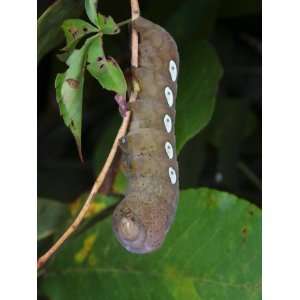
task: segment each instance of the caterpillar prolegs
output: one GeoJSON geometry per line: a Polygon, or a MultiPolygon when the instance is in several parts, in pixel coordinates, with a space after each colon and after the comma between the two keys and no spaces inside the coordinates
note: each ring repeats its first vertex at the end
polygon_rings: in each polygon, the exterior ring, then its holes
{"type": "Polygon", "coordinates": [[[177,91],[177,80],[179,64],[179,57],[176,44],[172,37],[161,27],[141,17],[132,23],[139,34],[139,67],[132,70],[133,77],[138,81],[140,88],[136,103],[129,103],[129,108],[132,112],[132,118],[127,135],[120,140],[120,146],[122,153],[122,166],[129,183],[127,192],[125,197],[116,208],[113,215],[113,229],[119,241],[128,251],[136,253],[147,253],[159,248],[163,242],[175,216],[179,193],[178,172],[178,165],[176,155],[175,130],[175,102],[177,91]]]}

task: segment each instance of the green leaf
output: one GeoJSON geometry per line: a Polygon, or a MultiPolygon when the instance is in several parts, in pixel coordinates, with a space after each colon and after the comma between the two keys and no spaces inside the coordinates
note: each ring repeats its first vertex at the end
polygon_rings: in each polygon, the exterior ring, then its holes
{"type": "Polygon", "coordinates": [[[110,218],[97,224],[78,237],[68,241],[56,256],[48,268],[41,284],[42,291],[49,299],[56,300],[71,299],[76,300],[87,299],[119,299],[152,299],[177,300],[188,299],[201,300],[206,299],[257,300],[261,298],[261,213],[259,209],[245,201],[227,193],[206,189],[181,191],[177,216],[162,248],[154,253],[146,255],[131,254],[121,247],[112,233],[110,218]]]}
{"type": "Polygon", "coordinates": [[[103,47],[103,42],[102,37],[99,36],[99,38],[93,40],[90,45],[88,51],[87,62],[90,63],[95,64],[99,61],[105,57],[103,47]]]}
{"type": "Polygon", "coordinates": [[[102,60],[92,63],[90,63],[87,67],[88,70],[93,77],[96,78],[103,88],[114,92],[120,95],[125,95],[127,90],[127,84],[125,78],[121,69],[115,60],[112,58],[107,59],[103,58],[102,60]]]}
{"type": "Polygon", "coordinates": [[[66,62],[75,49],[80,40],[87,35],[91,33],[96,32],[99,30],[88,23],[82,20],[78,19],[69,19],[64,22],[62,26],[66,39],[66,46],[62,49],[61,50],[66,52],[57,55],[58,59],[62,61],[62,62],[66,62]]]}
{"type": "Polygon", "coordinates": [[[125,78],[121,69],[117,63],[113,58],[106,59],[103,48],[103,43],[102,38],[94,40],[89,47],[87,60],[89,64],[88,64],[87,68],[91,75],[98,80],[102,87],[108,90],[116,92],[117,94],[126,95],[127,85],[125,78]]]}
{"type": "Polygon", "coordinates": [[[64,21],[62,25],[62,28],[64,32],[66,39],[67,43],[63,50],[67,50],[74,47],[79,41],[81,38],[90,33],[99,31],[98,30],[98,29],[88,23],[87,22],[80,19],[69,19],[65,21],[64,21]]]}
{"type": "Polygon", "coordinates": [[[84,9],[83,1],[65,0],[58,0],[51,4],[43,14],[39,17],[37,27],[37,43],[38,47],[37,51],[38,57],[38,62],[49,52],[54,49],[62,43],[64,38],[61,29],[61,25],[65,19],[73,17],[79,17],[82,13],[84,9]]]}
{"type": "Polygon", "coordinates": [[[37,205],[37,216],[38,220],[37,235],[38,240],[45,238],[51,235],[55,232],[68,216],[68,211],[66,205],[59,202],[48,199],[42,198],[38,198],[37,205]]]}
{"type": "Polygon", "coordinates": [[[103,33],[108,35],[117,34],[121,31],[120,30],[118,26],[115,22],[111,16],[109,16],[107,17],[99,13],[98,16],[98,21],[99,27],[103,33]]]}
{"type": "Polygon", "coordinates": [[[207,125],[212,116],[214,109],[218,84],[223,72],[217,55],[212,47],[207,42],[204,41],[200,42],[194,42],[181,53],[182,60],[180,64],[180,68],[178,87],[178,92],[176,108],[176,132],[177,152],[179,153],[186,142],[193,137],[207,125]]]}
{"type": "Polygon", "coordinates": [[[87,51],[90,44],[96,37],[92,37],[87,40],[82,48],[78,50],[74,50],[72,54],[67,61],[69,67],[65,73],[57,75],[55,82],[56,94],[56,98],[59,105],[60,113],[62,116],[67,127],[69,127],[76,141],[77,146],[78,150],[81,160],[83,160],[81,150],[81,139],[82,117],[82,102],[84,79],[84,69],[86,61],[87,51]]]}
{"type": "Polygon", "coordinates": [[[91,22],[98,26],[97,11],[98,0],[85,0],[85,10],[87,15],[91,22]]]}

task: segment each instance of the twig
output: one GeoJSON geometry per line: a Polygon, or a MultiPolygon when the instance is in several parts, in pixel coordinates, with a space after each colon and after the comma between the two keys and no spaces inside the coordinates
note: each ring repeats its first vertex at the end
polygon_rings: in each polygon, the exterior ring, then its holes
{"type": "MultiPolygon", "coordinates": [[[[131,112],[127,110],[127,112],[120,127],[110,152],[104,165],[94,184],[90,193],[87,199],[77,217],[64,233],[48,251],[38,259],[37,265],[37,269],[41,268],[49,259],[62,245],[78,227],[88,210],[93,199],[103,183],[106,176],[110,168],[118,149],[118,145],[119,141],[126,133],[130,122],[131,112]]],[[[137,68],[138,64],[138,36],[136,31],[132,27],[131,40],[131,65],[137,68]]],[[[131,0],[131,10],[132,20],[133,20],[139,17],[140,13],[138,0],[131,0]]],[[[132,92],[131,92],[129,101],[132,102],[136,100],[137,92],[134,88],[132,92]]]]}

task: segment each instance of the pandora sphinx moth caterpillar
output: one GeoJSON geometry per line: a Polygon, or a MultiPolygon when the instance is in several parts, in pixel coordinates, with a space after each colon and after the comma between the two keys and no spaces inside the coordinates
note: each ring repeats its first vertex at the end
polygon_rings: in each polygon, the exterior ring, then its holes
{"type": "Polygon", "coordinates": [[[139,84],[140,90],[137,101],[129,104],[129,108],[132,112],[131,123],[127,135],[120,140],[120,146],[122,153],[122,165],[125,173],[128,178],[129,186],[125,197],[116,208],[113,215],[113,230],[118,240],[128,251],[136,253],[147,253],[159,248],[163,242],[175,216],[179,193],[178,172],[178,165],[176,155],[175,130],[175,102],[177,91],[177,81],[179,62],[179,58],[176,44],[170,34],[161,27],[141,17],[132,23],[139,34],[139,67],[132,70],[133,76],[139,84]]]}

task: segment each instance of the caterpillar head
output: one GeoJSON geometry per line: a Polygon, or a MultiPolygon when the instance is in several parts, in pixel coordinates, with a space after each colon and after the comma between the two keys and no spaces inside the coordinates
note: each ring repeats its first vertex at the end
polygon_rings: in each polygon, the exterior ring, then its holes
{"type": "Polygon", "coordinates": [[[152,219],[154,218],[153,211],[150,207],[140,206],[141,201],[130,201],[137,199],[132,195],[128,195],[118,206],[115,210],[113,216],[113,229],[116,236],[120,243],[129,251],[135,253],[145,253],[154,251],[161,245],[164,239],[166,232],[165,224],[163,224],[155,217],[156,221],[152,219]]]}
{"type": "Polygon", "coordinates": [[[146,235],[145,229],[143,224],[136,215],[136,213],[125,203],[128,201],[123,201],[115,210],[113,216],[113,229],[118,240],[128,251],[138,253],[143,253],[142,249],[143,249],[145,241],[146,235]]]}

